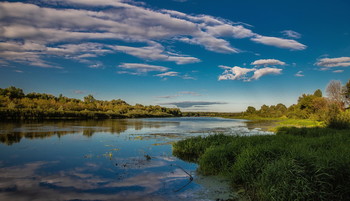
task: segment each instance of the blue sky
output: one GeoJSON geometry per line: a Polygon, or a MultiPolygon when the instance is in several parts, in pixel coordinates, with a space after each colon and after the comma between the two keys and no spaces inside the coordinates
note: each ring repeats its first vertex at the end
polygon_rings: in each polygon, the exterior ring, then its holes
{"type": "Polygon", "coordinates": [[[312,93],[317,89],[324,90],[329,80],[339,80],[343,83],[350,79],[350,2],[346,0],[279,1],[275,0],[264,1],[252,0],[241,1],[223,0],[151,0],[147,1],[117,0],[40,0],[36,1],[0,1],[0,87],[5,88],[11,85],[22,88],[27,92],[37,91],[57,95],[61,93],[69,97],[81,98],[91,93],[98,99],[108,100],[121,98],[131,104],[140,103],[145,105],[156,104],[169,107],[179,107],[185,111],[208,111],[231,112],[243,111],[249,104],[258,108],[263,104],[293,104],[302,93],[312,93]]]}

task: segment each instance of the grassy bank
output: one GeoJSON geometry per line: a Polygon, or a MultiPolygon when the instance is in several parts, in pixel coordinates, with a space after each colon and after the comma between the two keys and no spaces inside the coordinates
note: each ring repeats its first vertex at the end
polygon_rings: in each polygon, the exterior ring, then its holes
{"type": "Polygon", "coordinates": [[[243,137],[219,135],[210,136],[205,138],[199,137],[191,138],[186,140],[180,141],[173,145],[173,154],[185,160],[197,162],[199,166],[198,172],[204,175],[223,175],[230,179],[233,185],[238,191],[243,192],[248,199],[253,200],[350,200],[350,130],[338,130],[327,128],[305,128],[285,127],[279,129],[276,135],[268,136],[261,136],[243,137]]]}
{"type": "Polygon", "coordinates": [[[309,119],[300,119],[282,118],[284,117],[278,118],[270,118],[262,117],[242,116],[237,117],[240,119],[244,119],[249,120],[251,124],[258,123],[264,123],[268,125],[267,130],[275,132],[281,127],[287,127],[285,126],[292,127],[325,127],[326,125],[324,121],[320,121],[309,119]]]}

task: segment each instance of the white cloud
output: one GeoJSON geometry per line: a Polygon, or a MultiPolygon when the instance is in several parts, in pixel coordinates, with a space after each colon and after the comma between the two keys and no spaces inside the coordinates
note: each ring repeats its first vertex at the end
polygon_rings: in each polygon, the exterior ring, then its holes
{"type": "Polygon", "coordinates": [[[315,64],[316,65],[322,67],[324,67],[326,69],[334,67],[346,67],[350,66],[350,57],[341,57],[337,58],[323,58],[318,60],[315,64]]]}
{"type": "Polygon", "coordinates": [[[277,47],[282,48],[293,50],[302,50],[306,49],[307,46],[296,41],[291,39],[286,39],[274,37],[270,37],[266,36],[256,35],[255,37],[251,38],[252,41],[263,44],[277,47]]]}
{"type": "Polygon", "coordinates": [[[178,63],[176,64],[181,64],[196,63],[201,61],[197,58],[188,56],[178,55],[173,53],[167,52],[165,52],[164,48],[161,44],[157,43],[152,43],[152,45],[144,47],[139,47],[119,46],[110,46],[111,48],[134,56],[140,58],[148,60],[165,61],[172,61],[178,63]]]}
{"type": "Polygon", "coordinates": [[[218,102],[202,101],[183,101],[181,102],[176,102],[162,103],[162,105],[174,105],[181,108],[187,108],[195,106],[196,107],[206,106],[222,104],[228,104],[224,102],[218,102]]]}
{"type": "Polygon", "coordinates": [[[54,65],[41,59],[39,54],[38,54],[31,52],[27,52],[23,51],[19,52],[15,51],[0,51],[0,57],[3,58],[8,61],[12,61],[13,60],[19,63],[24,63],[29,65],[34,66],[45,68],[56,68],[61,69],[62,67],[54,65]]]}
{"type": "Polygon", "coordinates": [[[282,70],[283,69],[273,68],[267,67],[259,69],[253,68],[252,69],[248,68],[244,68],[236,66],[231,68],[232,69],[226,69],[226,65],[225,68],[226,70],[219,76],[218,80],[242,80],[246,82],[248,82],[252,80],[257,80],[261,77],[266,75],[273,74],[278,75],[276,74],[281,74],[282,70]],[[253,72],[253,75],[251,75],[251,72],[253,72]]]}
{"type": "Polygon", "coordinates": [[[91,68],[95,68],[95,69],[99,68],[103,68],[103,64],[99,63],[95,63],[97,64],[92,64],[87,67],[91,68]]]}
{"type": "Polygon", "coordinates": [[[228,70],[232,68],[232,67],[227,66],[223,65],[220,65],[217,67],[228,70]]]}
{"type": "Polygon", "coordinates": [[[178,92],[178,93],[174,95],[160,96],[156,97],[159,98],[169,99],[185,96],[202,96],[202,95],[196,92],[188,91],[182,91],[178,92]]]}
{"type": "Polygon", "coordinates": [[[212,36],[206,33],[202,33],[195,37],[191,38],[185,37],[179,38],[179,40],[186,43],[193,44],[201,45],[205,47],[205,49],[215,52],[222,53],[238,53],[241,51],[236,48],[232,47],[228,41],[218,38],[212,36]]]}
{"type": "Polygon", "coordinates": [[[297,39],[301,38],[301,34],[297,32],[290,30],[285,30],[280,33],[282,33],[286,36],[290,38],[294,38],[297,39]]]}
{"type": "Polygon", "coordinates": [[[170,95],[166,96],[158,96],[155,98],[161,98],[168,99],[172,99],[178,97],[178,95],[170,95]]]}
{"type": "Polygon", "coordinates": [[[221,24],[223,25],[212,26],[208,26],[207,28],[207,32],[212,35],[215,36],[224,36],[236,38],[245,38],[254,36],[254,33],[250,30],[246,28],[241,25],[237,25],[235,26],[228,24],[221,24]]]}
{"type": "Polygon", "coordinates": [[[167,77],[178,77],[186,80],[193,79],[191,80],[196,80],[195,78],[190,76],[191,75],[185,74],[181,74],[178,72],[172,71],[168,71],[170,72],[167,72],[159,74],[153,75],[155,76],[163,78],[163,80],[167,80],[167,77]]]}
{"type": "Polygon", "coordinates": [[[251,63],[251,65],[261,66],[272,65],[286,65],[286,63],[279,60],[273,59],[259,59],[261,60],[257,60],[251,63]]]}
{"type": "Polygon", "coordinates": [[[145,60],[164,61],[170,61],[179,64],[184,64],[200,62],[200,59],[190,56],[168,52],[159,41],[178,41],[203,46],[206,50],[222,53],[237,53],[242,52],[237,48],[232,46],[226,38],[249,38],[253,41],[282,48],[301,50],[307,47],[297,42],[297,41],[258,35],[251,30],[243,23],[236,23],[223,19],[206,15],[191,15],[171,10],[157,10],[146,8],[144,4],[131,1],[111,0],[98,1],[90,0],[45,0],[41,1],[31,1],[31,3],[11,2],[0,2],[0,38],[2,42],[0,49],[0,57],[7,61],[24,63],[44,67],[57,66],[44,61],[51,56],[75,60],[92,66],[99,61],[90,61],[90,59],[98,60],[103,54],[115,54],[120,51],[145,60]],[[18,57],[7,57],[8,51],[15,53],[28,53],[32,59],[25,60],[18,57]],[[131,44],[136,42],[149,45],[144,47],[137,47],[131,44]],[[92,39],[96,43],[87,43],[92,39]],[[37,62],[33,62],[35,57],[37,62]]]}
{"type": "Polygon", "coordinates": [[[218,80],[242,80],[249,81],[249,80],[245,75],[250,72],[257,70],[255,69],[242,68],[240,67],[236,66],[229,69],[225,70],[222,75],[219,76],[218,80]]]}
{"type": "Polygon", "coordinates": [[[182,79],[189,80],[196,80],[196,78],[186,73],[185,75],[181,76],[182,79]]]}
{"type": "Polygon", "coordinates": [[[164,77],[175,77],[179,76],[179,73],[178,72],[170,71],[168,72],[167,72],[155,75],[153,76],[164,77]]]}
{"type": "Polygon", "coordinates": [[[294,75],[297,77],[304,77],[303,72],[304,71],[299,71],[294,75]]]}
{"type": "Polygon", "coordinates": [[[136,63],[124,63],[117,66],[120,68],[122,68],[131,71],[119,71],[116,73],[122,74],[126,74],[139,75],[146,74],[149,72],[163,72],[169,70],[169,68],[161,66],[152,65],[136,63]]]}
{"type": "Polygon", "coordinates": [[[265,67],[266,68],[259,69],[254,72],[254,74],[251,79],[253,79],[257,80],[261,77],[265,75],[273,74],[276,75],[281,74],[282,70],[282,69],[275,68],[265,67]]]}

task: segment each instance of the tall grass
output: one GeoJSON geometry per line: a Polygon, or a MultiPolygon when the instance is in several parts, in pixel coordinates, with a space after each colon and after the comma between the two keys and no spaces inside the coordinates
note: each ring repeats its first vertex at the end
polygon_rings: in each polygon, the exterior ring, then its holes
{"type": "Polygon", "coordinates": [[[233,186],[243,186],[246,190],[246,195],[253,200],[350,200],[350,130],[337,130],[329,128],[280,128],[276,135],[270,136],[258,136],[244,137],[216,135],[205,138],[200,137],[188,139],[174,144],[174,155],[181,157],[186,156],[188,152],[192,157],[192,161],[198,162],[199,166],[198,172],[205,175],[223,175],[230,179],[233,186]]]}

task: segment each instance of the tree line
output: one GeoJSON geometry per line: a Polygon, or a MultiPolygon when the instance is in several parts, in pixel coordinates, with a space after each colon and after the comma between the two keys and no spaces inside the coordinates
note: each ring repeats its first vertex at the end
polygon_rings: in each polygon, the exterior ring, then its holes
{"type": "Polygon", "coordinates": [[[181,116],[182,114],[178,108],[168,108],[157,105],[153,105],[145,106],[140,104],[132,105],[129,104],[123,100],[119,99],[115,99],[108,101],[95,99],[92,94],[85,96],[83,100],[73,98],[69,98],[61,94],[57,97],[51,94],[31,92],[32,93],[25,94],[22,89],[11,86],[7,88],[0,88],[0,119],[50,119],[97,119],[120,118],[154,117],[166,117],[181,116]]]}
{"type": "Polygon", "coordinates": [[[245,112],[242,113],[243,116],[250,117],[279,118],[281,117],[297,119],[312,119],[321,121],[325,121],[331,127],[335,127],[339,128],[346,127],[350,127],[350,111],[349,107],[350,103],[350,80],[343,86],[340,81],[333,80],[326,86],[326,93],[327,97],[324,97],[322,92],[319,88],[312,94],[302,94],[298,99],[297,103],[287,107],[284,104],[280,103],[276,105],[266,106],[268,105],[262,105],[259,110],[252,106],[248,106],[245,112]]]}

